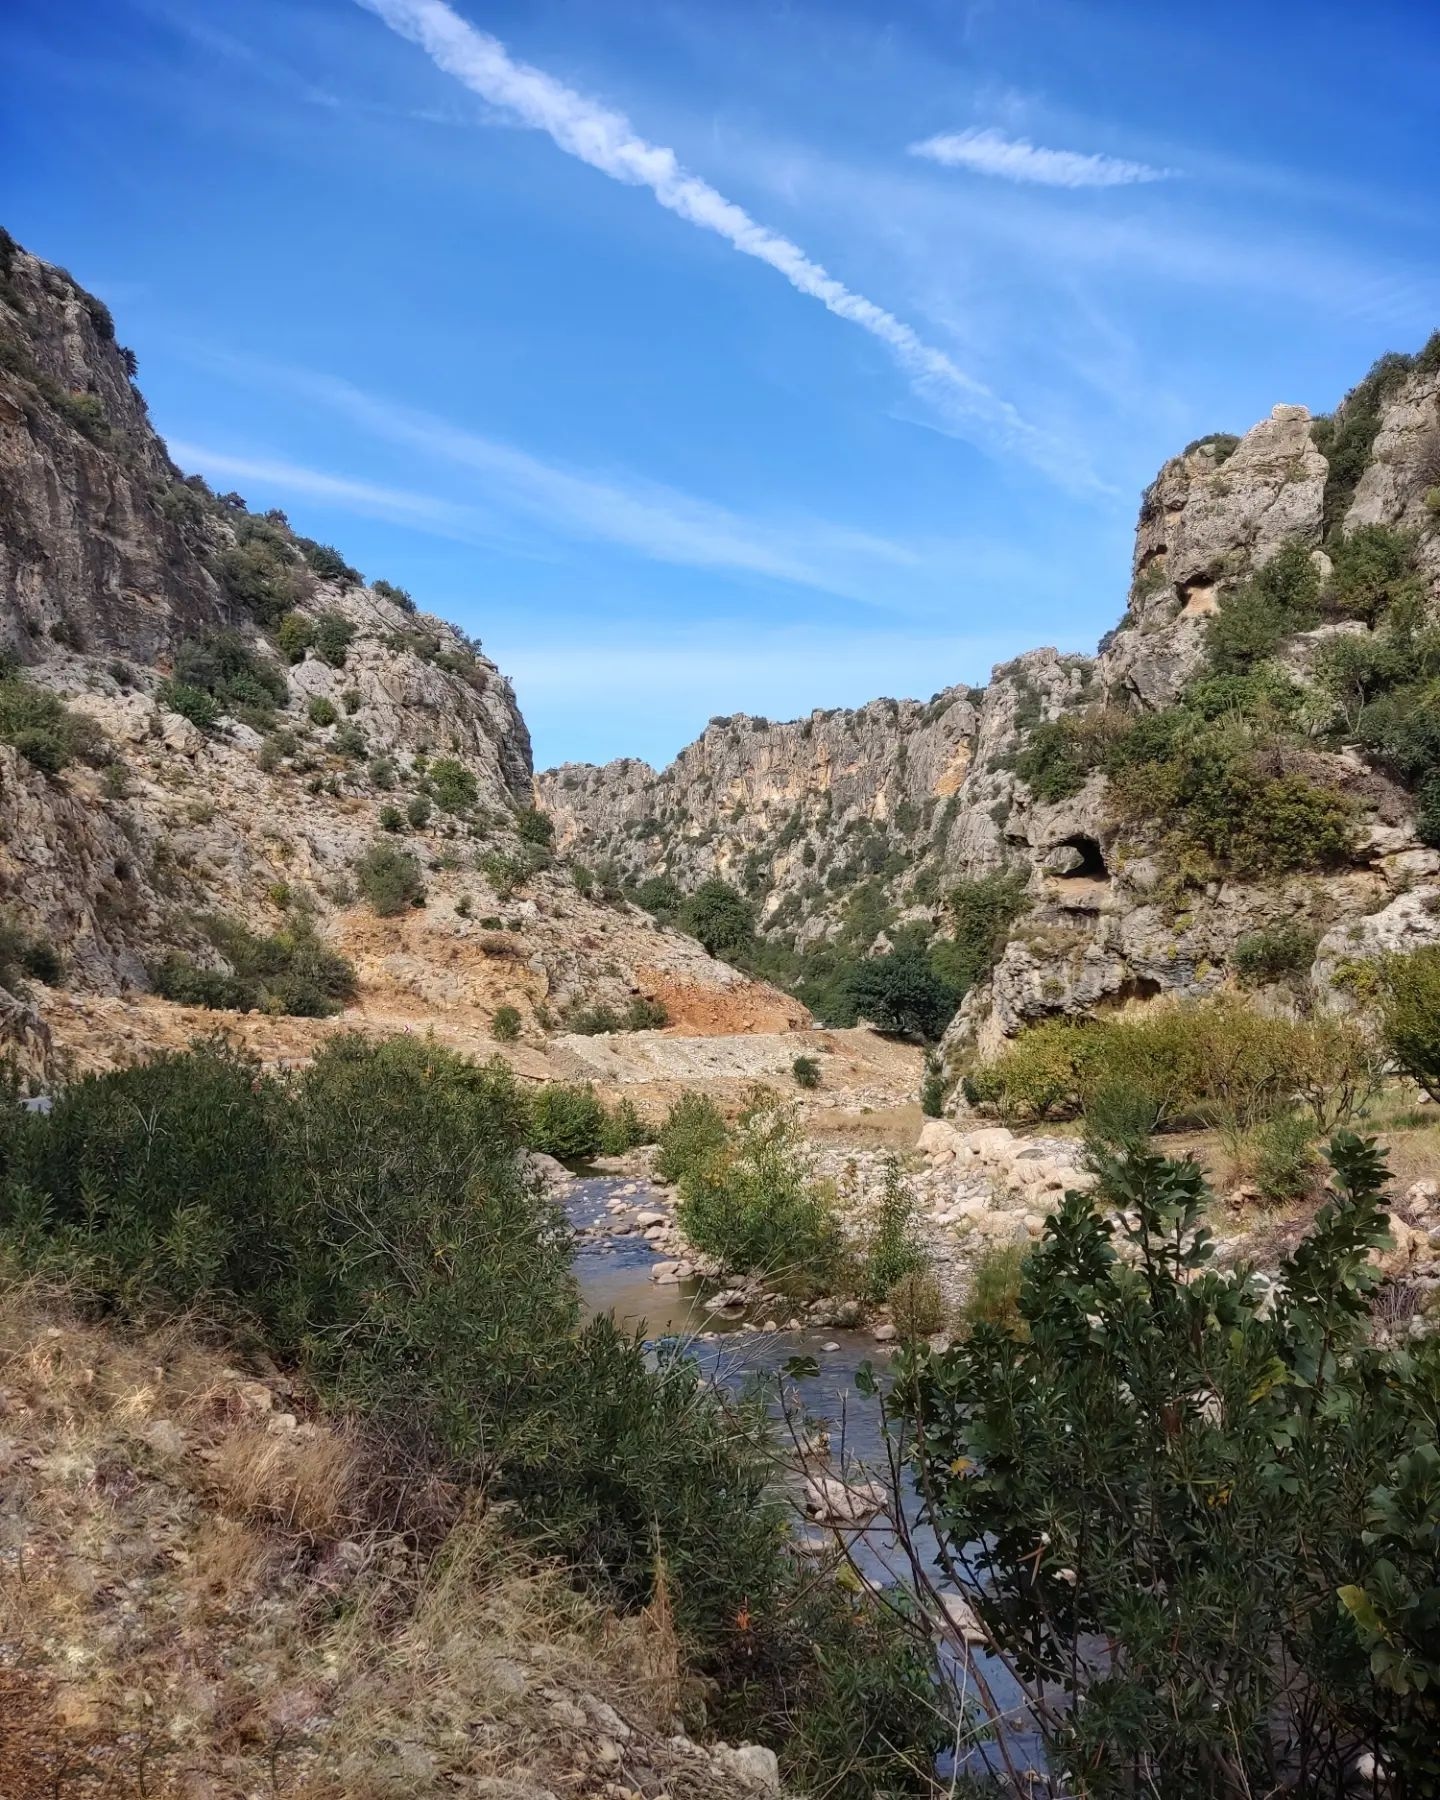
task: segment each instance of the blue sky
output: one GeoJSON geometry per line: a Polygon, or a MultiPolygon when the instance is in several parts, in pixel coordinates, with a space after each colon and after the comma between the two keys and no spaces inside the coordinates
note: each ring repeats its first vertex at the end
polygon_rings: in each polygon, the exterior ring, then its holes
{"type": "Polygon", "coordinates": [[[515,681],[541,764],[633,754],[664,761],[719,711],[783,715],[984,679],[992,663],[1038,643],[1089,650],[1122,609],[1137,497],[1163,458],[1209,429],[1244,430],[1280,399],[1327,409],[1385,348],[1415,348],[1440,321],[1439,139],[1440,17],[1432,5],[1297,3],[1157,7],[1128,0],[790,0],[543,0],[450,7],[429,0],[9,0],[0,61],[0,221],[109,300],[176,460],[270,507],[477,635],[515,681]]]}

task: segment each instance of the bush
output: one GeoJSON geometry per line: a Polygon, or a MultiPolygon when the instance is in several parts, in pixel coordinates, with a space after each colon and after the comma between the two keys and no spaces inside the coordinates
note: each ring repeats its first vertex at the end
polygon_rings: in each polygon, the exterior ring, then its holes
{"type": "Polygon", "coordinates": [[[681,902],[676,919],[679,928],[697,939],[712,956],[733,958],[750,948],[754,935],[754,918],[752,906],[733,886],[718,878],[711,878],[703,883],[681,902]]]}
{"type": "Polygon", "coordinates": [[[678,1220],[691,1244],[732,1272],[758,1272],[791,1294],[828,1287],[840,1265],[844,1245],[833,1207],[816,1182],[791,1114],[773,1103],[762,1103],[745,1115],[734,1135],[714,1154],[692,1160],[679,1179],[678,1220]]]}
{"type": "Polygon", "coordinates": [[[903,1034],[932,1042],[940,1037],[957,1008],[958,991],[936,973],[925,956],[919,952],[898,950],[866,958],[852,968],[844,982],[845,997],[858,1016],[868,1019],[878,1030],[903,1034]]]}
{"type": "Polygon", "coordinates": [[[314,622],[305,614],[291,610],[280,620],[276,636],[278,646],[291,664],[302,662],[306,653],[314,642],[315,634],[314,622]]]}
{"type": "Polygon", "coordinates": [[[1079,1021],[1055,1018],[1028,1029],[995,1059],[971,1072],[965,1088],[973,1103],[994,1107],[1004,1118],[1037,1120],[1078,1112],[1097,1097],[1117,1089],[1144,1102],[1156,1127],[1219,1123],[1244,1131],[1302,1097],[1318,1129],[1328,1129],[1352,1116],[1373,1085],[1373,1063],[1362,1033],[1349,1021],[1328,1014],[1301,1021],[1267,1016],[1234,998],[1202,1002],[1158,1004],[1135,1016],[1079,1021]]]}
{"type": "Polygon", "coordinates": [[[183,1004],[245,1012],[256,1010],[295,1016],[320,1017],[334,1015],[356,996],[358,984],[354,967],[345,957],[325,947],[305,920],[272,937],[258,937],[237,921],[212,914],[200,922],[206,934],[229,968],[220,970],[200,965],[182,953],[172,952],[149,969],[152,986],[161,997],[183,1004]]]}
{"type": "Polygon", "coordinates": [[[407,590],[382,578],[371,582],[372,592],[378,597],[400,607],[403,611],[413,614],[416,610],[416,604],[407,590]]]}
{"type": "Polygon", "coordinates": [[[275,628],[307,598],[314,584],[297,558],[289,537],[278,527],[261,518],[245,517],[234,526],[239,541],[221,554],[215,566],[217,578],[228,599],[266,628],[275,628]]]}
{"type": "Polygon", "coordinates": [[[671,1107],[659,1131],[655,1173],[662,1182],[675,1186],[689,1172],[699,1167],[724,1148],[728,1134],[724,1117],[711,1098],[695,1093],[685,1093],[671,1107]]]}
{"type": "Polygon", "coordinates": [[[424,888],[419,866],[414,857],[394,846],[377,842],[355,865],[357,885],[362,896],[380,918],[396,916],[423,902],[424,888]]]}
{"type": "Polygon", "coordinates": [[[623,1097],[606,1117],[602,1131],[601,1148],[606,1155],[621,1155],[634,1148],[654,1141],[654,1128],[644,1119],[632,1100],[623,1097]]]}
{"type": "Polygon", "coordinates": [[[1237,1172],[1251,1179],[1265,1201],[1278,1205],[1303,1199],[1313,1194],[1318,1176],[1317,1130],[1312,1119],[1287,1109],[1253,1127],[1243,1148],[1237,1172]]]}
{"type": "Polygon", "coordinates": [[[362,578],[358,570],[347,564],[338,551],[331,546],[318,543],[306,538],[298,538],[296,542],[307,563],[320,579],[335,582],[343,586],[361,585],[362,578]]]}
{"type": "Polygon", "coordinates": [[[108,739],[95,721],[65,706],[56,695],[31,683],[18,673],[0,668],[0,739],[11,744],[24,759],[47,775],[57,775],[75,759],[101,764],[109,759],[108,739]]]}
{"type": "Polygon", "coordinates": [[[1330,1146],[1335,1192],[1269,1288],[1244,1268],[1219,1270],[1203,1220],[1209,1200],[1198,1165],[1137,1151],[1101,1164],[1097,1195],[1069,1194],[1022,1269],[1017,1308],[1023,1328],[978,1320],[955,1347],[904,1366],[888,1409],[914,1449],[943,1568],[959,1570],[964,1595],[1019,1682],[1053,1776],[1067,1791],[1118,1796],[1342,1792],[1361,1747],[1372,1749],[1397,1795],[1433,1788],[1440,1656],[1434,1616],[1435,1393],[1440,1390],[1440,1338],[1421,1340],[1400,1358],[1367,1342],[1372,1249],[1385,1242],[1384,1165],[1371,1143],[1343,1133],[1330,1146]]]}
{"type": "Polygon", "coordinates": [[[1292,540],[1235,591],[1223,598],[1218,612],[1210,620],[1206,635],[1207,658],[1212,673],[1243,673],[1270,657],[1285,639],[1319,622],[1320,576],[1307,547],[1292,540]]]}
{"type": "Polygon", "coordinates": [[[1314,959],[1318,938],[1314,931],[1293,921],[1284,921],[1240,938],[1235,945],[1234,965],[1243,985],[1248,988],[1306,975],[1314,959]]]}
{"type": "Polygon", "coordinates": [[[885,1303],[902,1342],[909,1343],[932,1336],[946,1328],[947,1312],[943,1293],[933,1274],[918,1269],[900,1276],[886,1292],[885,1303]]]}
{"type": "Polygon", "coordinates": [[[1024,1325],[1019,1306],[1026,1249],[1018,1244],[988,1246],[970,1266],[968,1288],[959,1312],[960,1335],[970,1335],[983,1326],[1015,1337],[1024,1335],[1024,1325]]]}
{"type": "Polygon", "coordinates": [[[430,802],[423,794],[417,794],[411,798],[406,807],[405,814],[408,824],[415,829],[422,829],[430,819],[432,810],[430,802]]]}
{"type": "Polygon", "coordinates": [[[605,1111],[591,1087],[549,1083],[540,1088],[532,1101],[528,1137],[531,1147],[568,1163],[586,1160],[601,1150],[605,1126],[605,1111]]]}
{"type": "Polygon", "coordinates": [[[808,1055],[802,1055],[795,1058],[791,1066],[792,1075],[798,1087],[807,1090],[815,1090],[821,1086],[821,1069],[818,1059],[808,1055]]]}
{"type": "Polygon", "coordinates": [[[208,692],[171,679],[165,679],[156,688],[156,699],[161,707],[182,717],[202,731],[210,731],[217,725],[221,714],[220,704],[208,692]]]}
{"type": "Polygon", "coordinates": [[[946,1080],[944,1068],[934,1055],[927,1058],[920,1090],[920,1103],[922,1114],[928,1118],[939,1118],[943,1116],[946,1093],[946,1080]]]}
{"type": "Polygon", "coordinates": [[[865,1235],[859,1278],[860,1297],[879,1304],[900,1279],[921,1273],[929,1262],[918,1235],[915,1221],[916,1199],[913,1191],[902,1175],[897,1160],[892,1156],[887,1159],[878,1207],[865,1235]]]}
{"type": "Polygon", "coordinates": [[[30,933],[5,914],[0,914],[0,988],[23,992],[26,978],[38,980],[54,986],[62,978],[63,966],[59,954],[47,939],[30,933]]]}
{"type": "Polygon", "coordinates": [[[553,845],[554,835],[554,825],[548,815],[532,806],[520,810],[516,815],[515,825],[522,842],[547,849],[553,845]]]}
{"type": "Polygon", "coordinates": [[[685,900],[685,896],[677,884],[667,876],[654,876],[641,883],[634,893],[634,902],[662,922],[668,923],[676,920],[685,900]]]}
{"type": "Polygon", "coordinates": [[[495,1009],[491,1019],[491,1031],[496,1040],[502,1042],[514,1042],[520,1037],[522,1018],[518,1008],[510,1004],[503,1004],[495,1009]]]}
{"type": "Polygon", "coordinates": [[[1323,596],[1327,610],[1343,617],[1359,618],[1372,626],[1394,606],[1416,603],[1423,595],[1423,582],[1417,571],[1415,535],[1377,524],[1365,524],[1332,544],[1332,572],[1323,596]]]}
{"type": "Polygon", "coordinates": [[[338,715],[335,707],[329,699],[321,696],[310,699],[308,710],[308,715],[312,724],[322,728],[334,725],[337,721],[338,715]]]}
{"type": "Polygon", "coordinates": [[[1386,1048],[1400,1068],[1435,1101],[1440,1104],[1440,945],[1432,945],[1382,959],[1379,968],[1382,1032],[1386,1048]]]}
{"type": "Polygon", "coordinates": [[[340,614],[327,612],[319,615],[314,621],[313,646],[318,656],[333,668],[338,669],[345,667],[349,648],[356,634],[356,628],[340,614]]]}
{"type": "Polygon", "coordinates": [[[478,787],[474,774],[455,758],[439,758],[427,770],[428,788],[436,803],[446,812],[463,813],[474,807],[478,798],[478,787]]]}
{"type": "Polygon", "coordinates": [[[998,872],[956,885],[947,896],[953,936],[932,947],[931,960],[938,976],[954,990],[958,1002],[970,989],[989,975],[1008,941],[1011,926],[1027,907],[1023,875],[998,872]]]}

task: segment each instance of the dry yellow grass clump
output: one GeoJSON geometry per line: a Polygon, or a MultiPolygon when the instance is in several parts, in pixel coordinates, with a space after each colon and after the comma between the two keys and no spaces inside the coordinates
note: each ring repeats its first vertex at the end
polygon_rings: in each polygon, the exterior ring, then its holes
{"type": "Polygon", "coordinates": [[[9,1800],[98,1795],[223,1800],[280,1795],[315,1800],[385,1800],[432,1795],[733,1797],[750,1789],[750,1765],[687,1741],[674,1721],[679,1657],[662,1599],[644,1618],[618,1621],[572,1591],[559,1571],[523,1557],[476,1500],[388,1458],[342,1422],[325,1419],[282,1375],[245,1373],[185,1323],[138,1335],[81,1319],[63,1298],[28,1285],[0,1289],[0,1792],[9,1800]]]}

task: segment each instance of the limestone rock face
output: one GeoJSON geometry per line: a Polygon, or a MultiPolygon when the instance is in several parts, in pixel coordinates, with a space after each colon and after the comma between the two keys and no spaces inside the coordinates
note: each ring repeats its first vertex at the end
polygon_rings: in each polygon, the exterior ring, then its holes
{"type": "MultiPolygon", "coordinates": [[[[1282,404],[1241,438],[1203,441],[1165,464],[1141,501],[1127,610],[1094,658],[1037,649],[997,667],[984,689],[946,688],[927,703],[889,700],[782,724],[742,717],[716,720],[663,771],[629,759],[598,768],[571,765],[539,774],[536,791],[562,835],[633,880],[665,874],[684,891],[717,874],[753,895],[761,932],[803,952],[829,940],[850,955],[885,950],[910,920],[945,929],[944,897],[955,884],[1004,868],[1022,879],[1027,905],[992,976],[967,995],[944,1046],[947,1056],[988,1052],[1034,1020],[1135,1006],[1161,996],[1207,996],[1234,982],[1236,944],[1252,934],[1295,922],[1324,940],[1313,979],[1328,994],[1327,966],[1352,928],[1383,936],[1405,890],[1440,879],[1440,852],[1416,838],[1412,800],[1351,750],[1303,752],[1307,772],[1350,797],[1357,822],[1350,865],[1319,876],[1254,883],[1219,878],[1176,894],[1148,846],[1119,842],[1100,774],[1058,803],[1033,794],[1017,768],[1038,727],[1104,706],[1144,711],[1171,705],[1202,663],[1208,622],[1236,586],[1291,541],[1309,547],[1323,576],[1331,565],[1321,546],[1331,472],[1306,408],[1282,404]]],[[[1432,610],[1440,617],[1440,540],[1433,497],[1440,489],[1440,374],[1427,371],[1428,355],[1381,399],[1375,441],[1345,515],[1345,529],[1375,522],[1417,532],[1432,610]]],[[[1328,639],[1369,629],[1357,619],[1324,623],[1283,645],[1280,661],[1301,686],[1313,686],[1316,658],[1328,639]]],[[[1405,901],[1408,936],[1419,930],[1416,901],[1405,901]]]]}

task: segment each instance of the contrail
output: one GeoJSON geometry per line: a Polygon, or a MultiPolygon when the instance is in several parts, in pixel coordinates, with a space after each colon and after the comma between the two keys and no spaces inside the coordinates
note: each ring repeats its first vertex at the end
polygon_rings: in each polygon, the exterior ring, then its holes
{"type": "Polygon", "coordinates": [[[495,106],[548,135],[563,150],[619,182],[648,188],[660,204],[696,226],[716,233],[741,252],[773,267],[796,289],[884,343],[918,392],[956,425],[982,423],[1005,444],[1072,484],[1085,477],[1051,440],[1028,424],[1016,410],[887,310],[850,289],[788,239],[759,224],[740,207],[684,168],[673,150],[646,142],[625,116],[586,97],[538,69],[514,60],[498,39],[473,27],[442,0],[357,0],[398,33],[422,47],[438,67],[495,106]]]}

